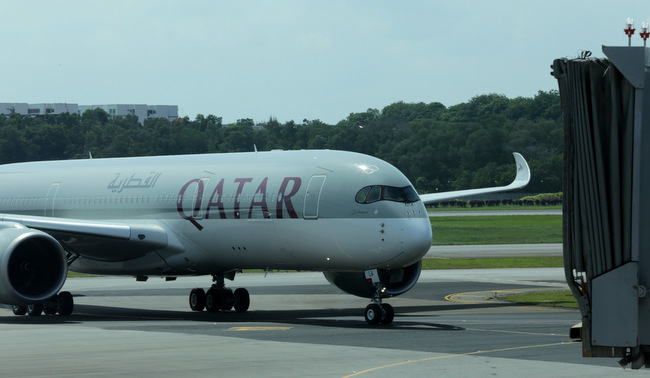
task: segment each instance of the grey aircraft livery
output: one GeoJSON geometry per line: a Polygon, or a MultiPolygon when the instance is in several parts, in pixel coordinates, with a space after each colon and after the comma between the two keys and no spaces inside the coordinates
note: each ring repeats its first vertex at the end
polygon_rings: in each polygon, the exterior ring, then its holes
{"type": "Polygon", "coordinates": [[[210,289],[194,288],[189,294],[190,309],[196,311],[247,311],[250,302],[248,290],[241,288],[233,290],[225,286],[225,279],[231,280],[243,269],[321,270],[329,282],[346,292],[371,299],[363,315],[369,324],[390,324],[394,317],[394,308],[381,300],[404,293],[415,285],[421,271],[421,260],[431,246],[432,232],[425,204],[441,200],[516,189],[525,186],[531,177],[528,165],[521,155],[514,153],[517,173],[513,182],[507,186],[418,195],[409,181],[398,169],[380,159],[357,153],[326,150],[304,150],[149,157],[73,160],[7,164],[0,167],[0,303],[11,305],[16,315],[71,314],[73,310],[73,294],[62,290],[68,270],[82,273],[135,276],[139,281],[153,275],[173,279],[179,276],[204,275],[213,276],[210,289]]]}

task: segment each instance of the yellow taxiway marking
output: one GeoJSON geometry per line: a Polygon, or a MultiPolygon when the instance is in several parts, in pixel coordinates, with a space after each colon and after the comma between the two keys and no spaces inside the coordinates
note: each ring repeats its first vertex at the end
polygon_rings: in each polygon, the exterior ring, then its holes
{"type": "Polygon", "coordinates": [[[547,291],[554,288],[540,287],[529,287],[531,288],[517,289],[490,290],[449,294],[443,298],[448,301],[460,303],[470,304],[485,303],[495,299],[498,300],[499,295],[504,295],[535,291],[547,291]]]}
{"type": "Polygon", "coordinates": [[[487,290],[483,291],[469,292],[459,293],[455,293],[445,296],[445,300],[453,302],[462,303],[471,303],[469,304],[487,302],[492,299],[496,299],[498,294],[512,293],[517,292],[514,290],[487,290]]]}
{"type": "Polygon", "coordinates": [[[472,328],[466,328],[464,329],[468,331],[487,332],[501,333],[516,334],[530,335],[543,336],[554,336],[566,338],[566,334],[544,333],[529,332],[519,331],[497,330],[482,329],[472,328]]]}
{"type": "Polygon", "coordinates": [[[289,330],[293,328],[294,327],[284,326],[240,326],[236,327],[232,327],[225,330],[228,331],[262,331],[283,330],[289,330]]]}
{"type": "Polygon", "coordinates": [[[545,347],[574,344],[573,340],[568,342],[564,342],[545,344],[516,347],[496,349],[483,351],[479,351],[457,354],[453,354],[433,357],[416,360],[406,361],[396,363],[377,367],[358,372],[348,375],[342,378],[347,378],[356,376],[383,369],[414,363],[451,358],[474,355],[478,355],[482,354],[516,350],[545,347]]]}

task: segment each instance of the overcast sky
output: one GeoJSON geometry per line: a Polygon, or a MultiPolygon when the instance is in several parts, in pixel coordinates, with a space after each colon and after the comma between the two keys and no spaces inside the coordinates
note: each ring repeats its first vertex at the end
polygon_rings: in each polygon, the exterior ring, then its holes
{"type": "Polygon", "coordinates": [[[642,22],[650,19],[649,1],[520,1],[380,1],[290,1],[174,1],[148,0],[74,1],[0,0],[0,39],[3,53],[0,62],[0,102],[179,105],[179,114],[194,119],[197,114],[221,116],[226,124],[246,117],[262,123],[272,117],[281,122],[319,119],[334,124],[351,114],[385,106],[395,102],[440,102],[449,107],[481,94],[496,93],[512,97],[532,97],[539,91],[558,88],[550,73],[550,66],[556,57],[577,57],[582,49],[603,57],[600,45],[627,45],[623,31],[627,17],[634,18],[637,31],[632,44],[643,45],[638,33],[642,22]]]}

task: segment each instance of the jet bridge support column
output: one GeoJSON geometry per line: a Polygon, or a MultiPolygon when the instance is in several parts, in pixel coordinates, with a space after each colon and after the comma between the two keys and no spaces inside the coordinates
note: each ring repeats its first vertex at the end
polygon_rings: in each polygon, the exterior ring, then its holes
{"type": "Polygon", "coordinates": [[[564,212],[563,219],[565,276],[581,309],[582,323],[583,357],[621,357],[621,365],[632,363],[632,367],[650,366],[650,299],[646,289],[650,287],[650,100],[649,49],[642,47],[604,47],[603,51],[609,59],[557,59],[553,65],[553,74],[558,80],[564,115],[565,133],[564,212]]]}

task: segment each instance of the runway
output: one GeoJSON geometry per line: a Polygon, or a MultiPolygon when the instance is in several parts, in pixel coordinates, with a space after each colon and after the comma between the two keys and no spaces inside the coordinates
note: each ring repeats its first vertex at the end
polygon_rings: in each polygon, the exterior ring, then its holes
{"type": "Polygon", "coordinates": [[[506,244],[484,245],[438,245],[432,246],[426,256],[426,258],[490,258],[513,257],[563,257],[563,245],[560,243],[546,243],[544,244],[506,244]]]}
{"type": "Polygon", "coordinates": [[[169,282],[153,278],[146,282],[137,282],[131,278],[94,277],[69,279],[64,288],[75,295],[76,310],[71,317],[45,316],[36,318],[14,316],[8,308],[0,308],[0,376],[8,376],[179,376],[266,376],[362,377],[431,376],[569,377],[582,376],[604,377],[646,374],[642,371],[624,371],[616,365],[615,359],[587,359],[581,357],[581,345],[568,339],[568,329],[581,319],[577,310],[525,307],[498,301],[499,296],[511,291],[565,287],[562,269],[467,270],[424,271],[417,286],[405,295],[388,300],[396,309],[396,318],[391,326],[368,326],[361,316],[367,300],[344,294],[327,282],[320,273],[245,274],[238,276],[233,287],[247,287],[251,294],[251,307],[248,313],[194,313],[189,310],[187,296],[191,288],[209,285],[209,277],[182,278],[169,282]]]}

